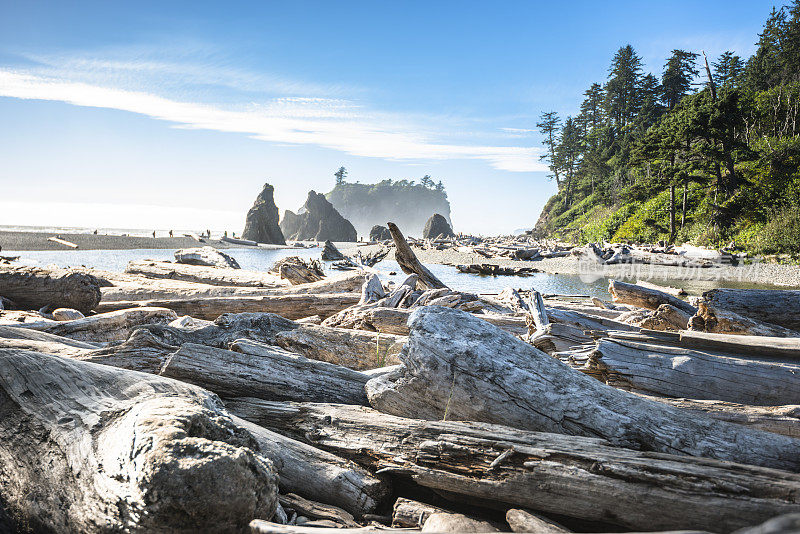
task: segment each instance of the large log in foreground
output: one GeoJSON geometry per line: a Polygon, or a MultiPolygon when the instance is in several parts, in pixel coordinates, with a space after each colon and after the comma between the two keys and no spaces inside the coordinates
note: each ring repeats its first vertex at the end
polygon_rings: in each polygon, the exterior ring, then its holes
{"type": "Polygon", "coordinates": [[[707,291],[703,293],[702,300],[707,304],[719,309],[727,310],[743,316],[780,326],[800,332],[800,290],[770,290],[748,289],[727,289],[721,288],[707,291]]]}
{"type": "Polygon", "coordinates": [[[630,529],[703,529],[726,532],[763,521],[781,513],[800,512],[800,474],[714,460],[637,451],[611,446],[606,440],[518,430],[505,426],[464,422],[414,420],[387,415],[368,408],[304,403],[280,403],[238,398],[226,404],[231,411],[260,424],[381,471],[410,476],[417,484],[458,496],[466,496],[509,506],[519,506],[547,513],[618,525],[630,529]]]}
{"type": "Polygon", "coordinates": [[[151,324],[167,324],[177,318],[177,314],[172,310],[158,307],[139,307],[104,313],[70,321],[54,322],[21,323],[19,327],[45,332],[82,341],[100,342],[121,341],[127,339],[133,329],[139,326],[151,324]]]}
{"type": "Polygon", "coordinates": [[[357,303],[360,298],[360,293],[300,294],[282,293],[254,296],[210,297],[133,301],[112,302],[99,307],[104,311],[118,310],[139,307],[160,307],[174,310],[179,315],[187,315],[199,319],[213,320],[225,313],[239,313],[258,312],[273,313],[289,319],[299,319],[313,315],[325,318],[357,303]]]}
{"type": "Polygon", "coordinates": [[[93,275],[66,269],[45,269],[37,267],[17,266],[19,267],[3,266],[0,270],[0,296],[10,299],[20,308],[37,310],[44,307],[77,309],[85,314],[91,312],[100,301],[101,295],[99,282],[93,275]]]}
{"type": "Polygon", "coordinates": [[[253,438],[233,422],[216,397],[198,388],[167,379],[31,352],[6,349],[0,351],[0,484],[6,510],[34,531],[73,532],[160,532],[239,531],[253,518],[271,518],[277,503],[277,481],[272,463],[259,453],[253,438]]]}
{"type": "Polygon", "coordinates": [[[800,362],[795,363],[738,358],[689,349],[607,338],[599,340],[585,367],[586,372],[606,383],[622,389],[665,396],[715,400],[756,405],[773,405],[800,404],[800,362]]]}
{"type": "Polygon", "coordinates": [[[800,469],[800,440],[725,423],[682,411],[605,385],[487,323],[462,311],[433,306],[420,308],[410,318],[411,333],[400,358],[405,365],[398,371],[374,378],[367,383],[367,393],[372,406],[386,413],[413,418],[482,421],[526,429],[605,438],[614,444],[631,448],[714,458],[792,470],[800,469]]]}

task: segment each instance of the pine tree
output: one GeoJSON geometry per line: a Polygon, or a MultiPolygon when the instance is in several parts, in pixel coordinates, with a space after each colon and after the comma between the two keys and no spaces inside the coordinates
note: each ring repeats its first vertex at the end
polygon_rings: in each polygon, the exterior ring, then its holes
{"type": "Polygon", "coordinates": [[[698,54],[681,50],[675,49],[665,65],[662,77],[663,95],[664,104],[670,109],[674,108],[681,99],[690,91],[693,80],[698,76],[698,70],[696,67],[696,61],[698,54]]]}
{"type": "Polygon", "coordinates": [[[548,161],[548,165],[556,182],[560,189],[561,183],[556,154],[556,148],[559,143],[559,135],[561,120],[556,112],[546,112],[541,114],[540,121],[536,125],[544,137],[544,143],[547,151],[539,157],[541,161],[548,161]]]}
{"type": "Polygon", "coordinates": [[[604,95],[601,84],[593,83],[588,90],[584,92],[585,98],[580,107],[580,113],[576,119],[583,130],[584,137],[587,137],[591,131],[600,126],[603,120],[603,111],[602,106],[604,95]]]}
{"type": "Polygon", "coordinates": [[[641,72],[642,61],[631,45],[626,45],[618,50],[613,59],[609,72],[609,79],[605,87],[605,108],[616,129],[621,130],[633,119],[641,103],[641,96],[640,92],[642,77],[641,72]]]}
{"type": "Polygon", "coordinates": [[[716,62],[713,62],[714,70],[714,79],[716,84],[722,88],[731,88],[736,87],[740,84],[742,73],[744,68],[744,64],[739,56],[730,51],[725,51],[716,62]]]}
{"type": "Polygon", "coordinates": [[[346,175],[347,177],[347,172],[346,168],[343,166],[338,169],[338,170],[334,175],[336,179],[336,185],[340,185],[345,183],[346,175]]]}
{"type": "Polygon", "coordinates": [[[578,125],[572,117],[567,117],[561,130],[560,141],[556,148],[556,160],[564,174],[565,203],[568,207],[571,203],[572,194],[575,183],[575,177],[580,161],[581,156],[583,149],[583,138],[578,125]]]}

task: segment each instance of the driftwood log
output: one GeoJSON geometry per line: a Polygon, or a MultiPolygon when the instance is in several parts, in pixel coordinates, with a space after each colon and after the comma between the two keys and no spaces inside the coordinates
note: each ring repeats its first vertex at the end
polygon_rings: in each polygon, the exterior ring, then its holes
{"type": "Polygon", "coordinates": [[[188,315],[198,319],[213,320],[225,313],[238,313],[259,312],[274,313],[290,319],[299,319],[313,315],[327,317],[357,303],[361,295],[357,293],[294,294],[281,292],[282,293],[254,296],[212,297],[197,297],[177,299],[161,299],[121,302],[114,302],[100,307],[103,311],[107,311],[140,307],[158,307],[172,309],[179,315],[188,315]]]}
{"type": "Polygon", "coordinates": [[[388,227],[393,239],[395,246],[395,259],[405,274],[415,274],[419,277],[418,284],[424,289],[433,289],[446,288],[447,286],[428,270],[425,266],[421,264],[407,242],[399,228],[394,223],[389,222],[388,227]]]}
{"type": "Polygon", "coordinates": [[[203,390],[168,379],[31,352],[5,349],[0,351],[0,486],[8,513],[35,531],[76,532],[195,532],[200,530],[231,531],[241,530],[252,518],[271,518],[277,503],[277,478],[271,462],[259,452],[254,439],[231,419],[217,398],[203,390]]]}
{"type": "Polygon", "coordinates": [[[399,357],[405,366],[398,371],[372,379],[366,385],[370,404],[383,412],[401,416],[426,419],[449,419],[490,422],[525,429],[604,438],[619,446],[677,454],[686,454],[792,470],[800,468],[800,441],[699,416],[607,386],[489,324],[461,311],[438,307],[422,307],[410,317],[410,337],[399,357]]]}
{"type": "Polygon", "coordinates": [[[363,373],[330,363],[311,360],[276,347],[246,340],[241,340],[234,343],[232,351],[201,345],[187,343],[169,357],[160,371],[161,375],[200,386],[224,397],[244,396],[272,400],[302,400],[367,405],[364,387],[369,377],[363,373]]]}
{"type": "Polygon", "coordinates": [[[614,301],[634,305],[638,307],[655,310],[663,304],[669,304],[676,308],[692,315],[696,312],[696,308],[687,302],[667,293],[658,290],[614,280],[611,280],[609,284],[609,291],[614,301]]]}
{"type": "Polygon", "coordinates": [[[703,293],[702,301],[716,308],[730,311],[740,315],[800,332],[800,290],[768,290],[746,289],[713,289],[703,293]]]}
{"type": "Polygon", "coordinates": [[[127,339],[133,329],[139,326],[150,324],[166,324],[178,318],[176,313],[170,309],[154,307],[141,307],[104,313],[70,321],[57,322],[21,323],[19,327],[45,332],[82,341],[98,342],[121,341],[127,339]]]}
{"type": "Polygon", "coordinates": [[[211,246],[204,246],[204,247],[180,249],[174,253],[175,261],[181,264],[195,265],[211,267],[224,268],[240,269],[238,262],[231,256],[211,246]]]}
{"type": "Polygon", "coordinates": [[[614,339],[600,339],[585,366],[585,372],[608,384],[621,389],[663,396],[718,400],[743,404],[764,405],[800,404],[800,362],[795,363],[737,358],[689,349],[614,339]]]}
{"type": "Polygon", "coordinates": [[[266,402],[248,398],[229,402],[227,408],[245,418],[383,472],[411,477],[416,483],[450,495],[465,496],[490,502],[642,530],[698,528],[725,532],[751,525],[779,514],[800,511],[800,475],[776,470],[706,459],[638,451],[617,447],[602,439],[525,431],[498,425],[463,422],[414,420],[383,414],[367,408],[353,406],[266,402]]]}
{"type": "Polygon", "coordinates": [[[133,260],[128,263],[125,273],[137,274],[152,278],[161,278],[223,286],[264,287],[278,288],[290,285],[287,280],[283,280],[276,274],[241,269],[210,267],[152,260],[133,260]]]}
{"type": "Polygon", "coordinates": [[[396,363],[399,352],[406,341],[405,337],[354,330],[348,330],[296,322],[268,313],[224,314],[211,325],[195,329],[184,329],[165,326],[149,326],[143,327],[162,343],[173,346],[179,346],[185,343],[192,343],[227,349],[237,340],[247,339],[277,346],[309,358],[360,370],[370,369],[396,363]]]}
{"type": "Polygon", "coordinates": [[[532,513],[526,510],[516,509],[510,509],[506,514],[506,520],[513,532],[533,534],[558,534],[569,533],[571,531],[552,521],[537,514],[532,513]]]}
{"type": "Polygon", "coordinates": [[[88,354],[92,351],[100,348],[100,344],[74,340],[44,332],[29,329],[6,326],[0,326],[0,348],[26,350],[69,357],[78,357],[88,354]]]}
{"type": "Polygon", "coordinates": [[[37,310],[45,307],[56,308],[73,308],[85,314],[95,309],[101,298],[99,282],[95,277],[82,272],[65,269],[45,269],[37,267],[20,266],[16,267],[0,266],[0,295],[13,301],[18,308],[37,310]]]}
{"type": "Polygon", "coordinates": [[[786,337],[800,338],[800,331],[794,330],[775,324],[769,323],[725,309],[720,308],[715,305],[700,300],[697,314],[692,317],[689,323],[690,329],[703,332],[755,336],[786,337]]]}

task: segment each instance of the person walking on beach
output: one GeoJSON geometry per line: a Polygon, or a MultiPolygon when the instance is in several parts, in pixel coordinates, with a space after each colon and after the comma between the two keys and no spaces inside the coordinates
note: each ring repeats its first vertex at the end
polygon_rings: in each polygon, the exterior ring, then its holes
{"type": "Polygon", "coordinates": [[[169,237],[172,238],[173,236],[173,230],[169,230],[169,237]]]}
{"type": "Polygon", "coordinates": [[[153,238],[156,238],[156,231],[153,231],[152,236],[153,234],[153,238]]]}

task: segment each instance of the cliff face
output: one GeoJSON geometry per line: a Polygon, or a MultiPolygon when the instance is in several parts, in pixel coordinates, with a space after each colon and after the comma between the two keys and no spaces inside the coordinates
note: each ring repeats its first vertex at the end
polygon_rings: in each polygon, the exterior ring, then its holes
{"type": "Polygon", "coordinates": [[[274,188],[269,184],[265,184],[261,192],[257,197],[252,208],[249,211],[246,217],[245,227],[242,235],[243,239],[255,241],[262,243],[285,245],[284,235],[279,227],[279,213],[274,201],[274,188]]]}
{"type": "Polygon", "coordinates": [[[281,222],[281,231],[291,240],[343,241],[348,242],[357,241],[357,234],[353,225],[338,212],[331,203],[327,201],[324,195],[310,191],[306,202],[297,215],[287,209],[281,222]]]}
{"type": "Polygon", "coordinates": [[[387,222],[395,222],[406,235],[421,236],[426,221],[434,213],[442,214],[450,225],[450,205],[445,191],[434,189],[420,185],[413,185],[404,181],[394,182],[386,180],[377,184],[355,184],[347,183],[338,185],[325,196],[341,214],[353,223],[360,236],[367,237],[374,225],[385,226],[387,222]]]}

